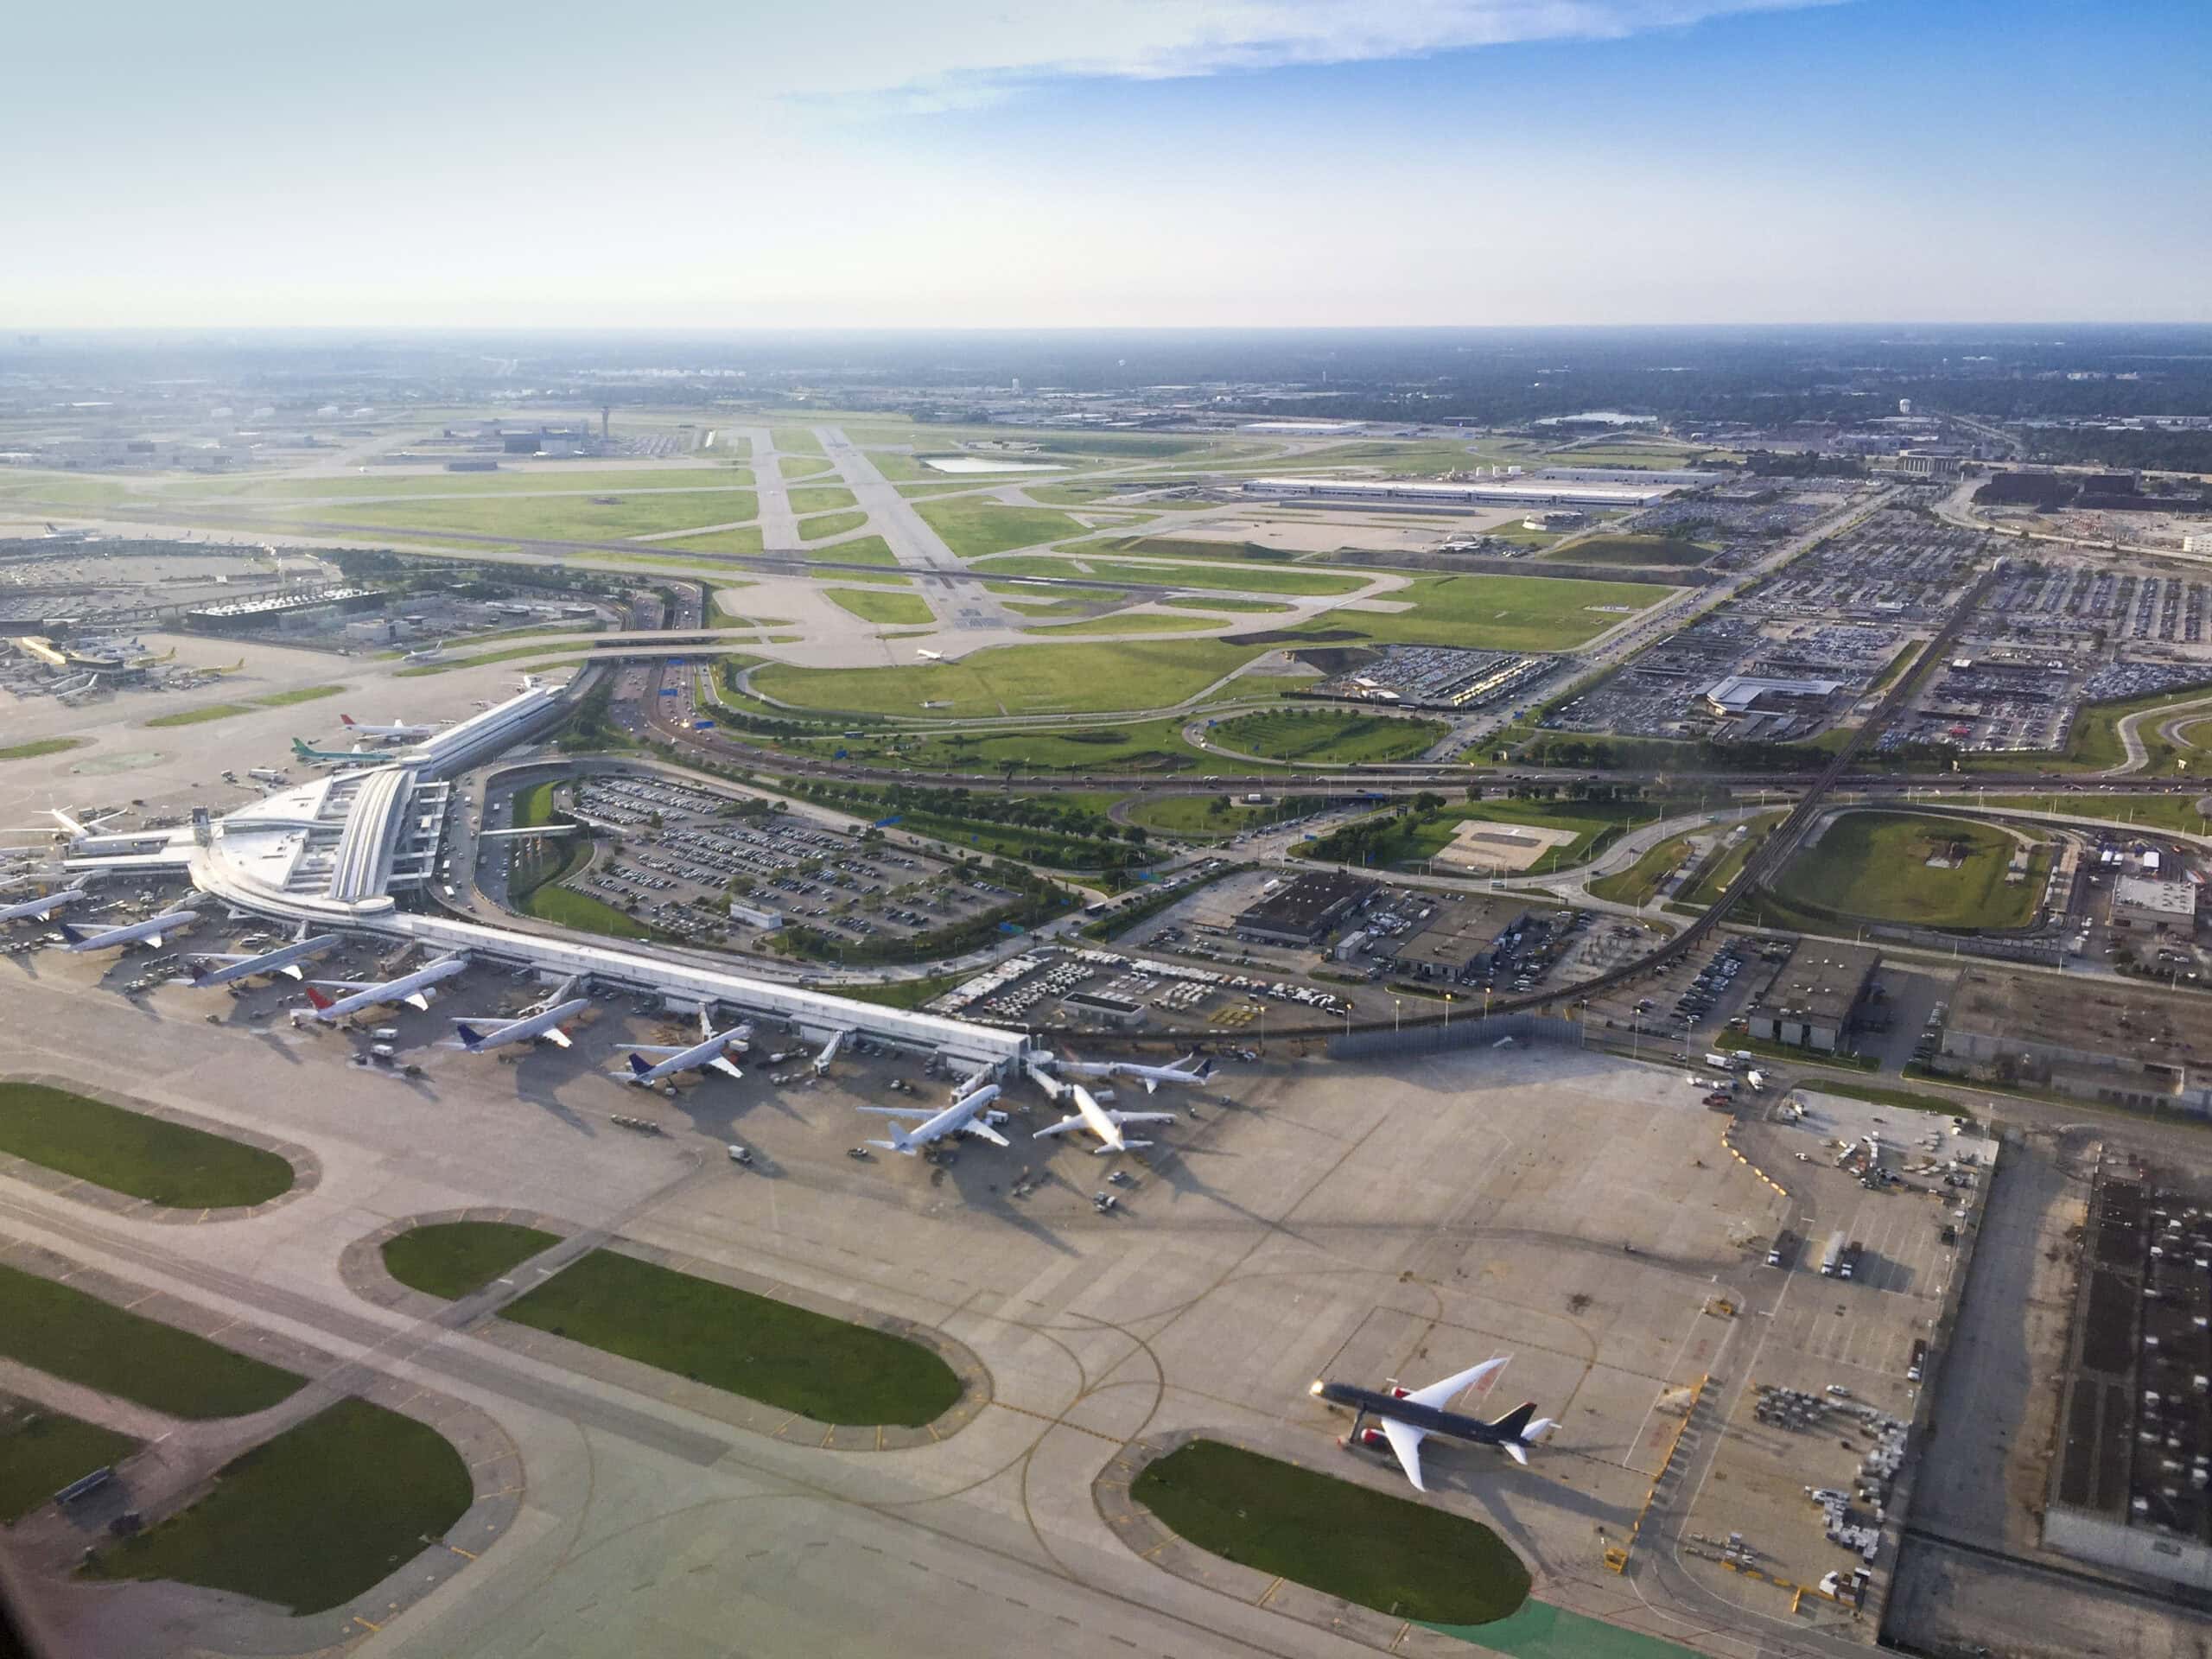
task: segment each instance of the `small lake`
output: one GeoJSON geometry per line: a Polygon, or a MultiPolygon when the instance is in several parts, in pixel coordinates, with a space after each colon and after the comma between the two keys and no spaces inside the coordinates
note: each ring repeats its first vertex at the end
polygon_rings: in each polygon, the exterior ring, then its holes
{"type": "Polygon", "coordinates": [[[979,456],[924,457],[921,463],[931,469],[947,474],[981,474],[1054,473],[1066,470],[1065,467],[1056,464],[979,456]]]}

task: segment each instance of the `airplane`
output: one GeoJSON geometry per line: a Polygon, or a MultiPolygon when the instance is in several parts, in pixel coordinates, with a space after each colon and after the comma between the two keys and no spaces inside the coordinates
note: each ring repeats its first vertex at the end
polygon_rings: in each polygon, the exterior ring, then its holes
{"type": "Polygon", "coordinates": [[[363,1008],[402,1002],[426,1011],[429,1005],[429,988],[465,970],[469,963],[466,955],[455,954],[442,957],[410,973],[377,983],[315,981],[305,991],[312,1007],[291,1014],[295,1023],[304,1017],[328,1023],[363,1008]],[[335,1001],[321,994],[324,989],[346,990],[353,994],[335,1001]]]}
{"type": "Polygon", "coordinates": [[[564,978],[535,1011],[518,1018],[480,1022],[488,1028],[480,1031],[474,1017],[454,1016],[455,1039],[438,1045],[442,1047],[458,1047],[471,1052],[484,1052],[501,1046],[543,1039],[566,1049],[572,1042],[562,1024],[591,1007],[589,996],[569,996],[579,982],[577,976],[564,978]]]}
{"type": "Polygon", "coordinates": [[[1532,1419],[1536,1406],[1529,1402],[1490,1422],[1445,1409],[1449,1402],[1464,1389],[1486,1382],[1508,1363],[1509,1357],[1495,1357],[1423,1389],[1408,1390],[1392,1384],[1387,1393],[1317,1378],[1309,1393],[1332,1404],[1352,1408],[1356,1415],[1344,1445],[1386,1446],[1394,1452],[1414,1489],[1426,1491],[1420,1459],[1420,1444],[1432,1433],[1474,1444],[1495,1446],[1525,1467],[1529,1450],[1549,1436],[1558,1425],[1550,1419],[1532,1419]],[[1363,1420],[1370,1414],[1378,1419],[1381,1429],[1362,1429],[1363,1420]]]}
{"type": "Polygon", "coordinates": [[[321,750],[312,747],[296,736],[292,741],[292,749],[296,760],[306,764],[322,766],[346,764],[373,764],[378,766],[396,764],[396,758],[381,751],[365,748],[340,751],[321,750]]]}
{"type": "Polygon", "coordinates": [[[1213,1063],[1193,1053],[1167,1065],[1157,1066],[1127,1061],[1084,1062],[1053,1058],[1048,1062],[1061,1071],[1080,1076],[1142,1081],[1147,1095],[1162,1084],[1190,1085],[1206,1082],[1213,1071],[1213,1063]]]}
{"type": "Polygon", "coordinates": [[[189,957],[188,976],[170,982],[206,989],[255,976],[281,974],[296,980],[303,977],[298,963],[308,957],[336,946],[342,942],[340,934],[330,933],[302,938],[264,953],[199,953],[189,957]]]}
{"type": "Polygon", "coordinates": [[[74,884],[49,893],[40,898],[0,906],[0,923],[24,919],[46,920],[57,910],[88,896],[84,883],[86,879],[81,877],[74,884]]]}
{"type": "Polygon", "coordinates": [[[242,658],[233,664],[226,665],[211,665],[199,668],[194,671],[218,677],[241,671],[245,668],[245,659],[242,658]]]}
{"type": "Polygon", "coordinates": [[[1091,1150],[1096,1156],[1152,1146],[1152,1141],[1126,1141],[1122,1132],[1124,1126],[1135,1123],[1175,1122],[1175,1114],[1161,1112],[1128,1113],[1104,1109],[1081,1084],[1068,1084],[1078,1109],[1077,1115],[1064,1116],[1058,1123],[1033,1131],[1033,1139],[1058,1135],[1077,1129],[1087,1129],[1103,1143],[1091,1150]]]}
{"type": "Polygon", "coordinates": [[[444,642],[435,641],[421,650],[406,652],[402,658],[403,663],[410,664],[435,661],[444,655],[444,642]]]}
{"type": "Polygon", "coordinates": [[[70,543],[84,543],[98,540],[98,531],[87,529],[63,530],[48,521],[44,524],[46,534],[43,538],[70,543]]]}
{"type": "Polygon", "coordinates": [[[731,1049],[745,1053],[752,1030],[750,1024],[741,1024],[720,1033],[712,1030],[705,1004],[698,1009],[702,1041],[688,1046],[639,1046],[629,1054],[627,1071],[610,1074],[634,1085],[651,1086],[682,1072],[712,1069],[734,1078],[742,1078],[742,1071],[727,1057],[731,1049]],[[647,1053],[668,1057],[655,1064],[648,1064],[643,1057],[647,1053]]]}
{"type": "Polygon", "coordinates": [[[341,722],[351,733],[390,742],[399,742],[422,739],[433,735],[439,728],[433,723],[415,724],[396,723],[383,725],[365,724],[355,721],[350,715],[340,713],[341,722]]]}
{"type": "Polygon", "coordinates": [[[944,661],[944,652],[920,648],[917,648],[917,658],[925,662],[936,663],[944,661]]]}
{"type": "Polygon", "coordinates": [[[998,1085],[989,1084],[968,1094],[943,1109],[862,1106],[857,1110],[892,1117],[918,1117],[926,1120],[912,1126],[893,1125],[891,1140],[868,1142],[912,1157],[933,1141],[957,1135],[974,1135],[1004,1147],[1011,1144],[991,1125],[1006,1121],[1007,1114],[986,1109],[1000,1095],[998,1085]]]}
{"type": "Polygon", "coordinates": [[[75,953],[119,947],[143,941],[158,949],[165,937],[181,931],[198,920],[198,912],[189,910],[173,910],[136,922],[88,935],[65,921],[58,925],[68,951],[75,953]]]}

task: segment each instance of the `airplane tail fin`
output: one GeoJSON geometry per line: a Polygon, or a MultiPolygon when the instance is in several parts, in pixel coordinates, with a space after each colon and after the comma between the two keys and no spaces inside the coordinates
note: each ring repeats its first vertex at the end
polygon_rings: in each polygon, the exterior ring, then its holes
{"type": "Polygon", "coordinates": [[[305,995],[313,1007],[318,1009],[327,1010],[334,1005],[334,1001],[315,987],[311,985],[305,988],[305,995]]]}
{"type": "Polygon", "coordinates": [[[1493,1421],[1490,1427],[1505,1437],[1509,1451],[1513,1449],[1513,1443],[1522,1439],[1536,1408],[1534,1402],[1528,1402],[1493,1421]]]}
{"type": "Polygon", "coordinates": [[[342,724],[349,728],[353,727],[356,723],[349,714],[341,713],[340,717],[342,724]]]}
{"type": "Polygon", "coordinates": [[[482,1034],[467,1023],[457,1023],[456,1034],[466,1047],[472,1051],[480,1046],[483,1040],[482,1034]]]}
{"type": "Polygon", "coordinates": [[[1194,1080],[1202,1082],[1210,1078],[1214,1070],[1214,1062],[1210,1057],[1203,1060],[1192,1074],[1194,1080]]]}
{"type": "Polygon", "coordinates": [[[628,1065],[632,1075],[636,1077],[642,1077],[652,1069],[640,1055],[633,1052],[628,1056],[628,1065]]]}
{"type": "Polygon", "coordinates": [[[910,1157],[918,1155],[916,1145],[902,1139],[894,1141],[870,1140],[868,1144],[899,1153],[910,1157]]]}
{"type": "Polygon", "coordinates": [[[72,944],[81,943],[86,936],[73,925],[66,921],[58,923],[58,930],[67,942],[72,944]]]}

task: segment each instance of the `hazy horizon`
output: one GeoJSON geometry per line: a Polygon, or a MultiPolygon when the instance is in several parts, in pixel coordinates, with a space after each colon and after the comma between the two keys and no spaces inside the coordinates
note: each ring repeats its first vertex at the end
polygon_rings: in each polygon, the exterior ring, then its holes
{"type": "Polygon", "coordinates": [[[249,2],[208,18],[134,3],[97,14],[48,10],[17,22],[21,60],[41,67],[0,112],[0,140],[45,161],[0,185],[15,259],[0,296],[0,327],[625,332],[1680,326],[2046,327],[2212,321],[2212,115],[2202,97],[2212,14],[2165,0],[2113,16],[2061,4],[1825,0],[1233,0],[1185,6],[1125,0],[1013,12],[957,0],[922,13],[867,0],[822,19],[762,8],[676,7],[639,20],[440,10],[407,0],[365,22],[249,2]]]}

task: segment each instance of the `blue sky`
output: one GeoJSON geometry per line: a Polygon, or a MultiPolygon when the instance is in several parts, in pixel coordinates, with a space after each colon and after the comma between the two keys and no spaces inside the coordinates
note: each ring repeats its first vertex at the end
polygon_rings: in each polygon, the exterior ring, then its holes
{"type": "Polygon", "coordinates": [[[729,327],[1364,325],[1952,320],[2212,320],[2212,10],[2201,0],[2145,0],[2123,9],[1950,0],[1301,0],[853,1],[834,9],[673,0],[658,9],[459,7],[402,0],[368,10],[250,3],[190,9],[122,0],[104,9],[54,7],[10,24],[19,70],[0,106],[0,144],[35,161],[0,178],[10,258],[0,283],[0,327],[236,325],[729,327]]]}

